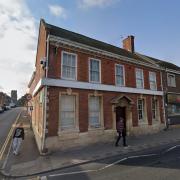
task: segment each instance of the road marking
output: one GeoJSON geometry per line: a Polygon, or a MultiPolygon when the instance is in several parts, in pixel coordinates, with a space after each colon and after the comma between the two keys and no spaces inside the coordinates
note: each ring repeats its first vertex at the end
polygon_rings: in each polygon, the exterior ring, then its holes
{"type": "Polygon", "coordinates": [[[124,158],[122,159],[121,159],[117,161],[115,161],[115,162],[105,166],[97,170],[100,171],[115,165],[128,159],[129,158],[124,158]]]}
{"type": "Polygon", "coordinates": [[[0,151],[0,160],[2,160],[3,155],[5,151],[9,141],[12,135],[15,125],[17,122],[22,112],[23,111],[19,112],[18,117],[17,115],[16,119],[11,128],[5,141],[0,151]]]}
{"type": "Polygon", "coordinates": [[[49,175],[49,177],[61,176],[68,175],[78,174],[90,172],[94,172],[98,170],[85,170],[83,171],[78,171],[66,173],[62,173],[58,174],[49,175]]]}
{"type": "Polygon", "coordinates": [[[92,170],[93,169],[89,170],[79,171],[64,173],[55,174],[51,175],[48,175],[49,177],[62,176],[76,174],[78,174],[92,172],[96,172],[101,171],[115,165],[119,163],[128,160],[126,159],[130,159],[142,157],[146,157],[155,156],[159,154],[144,154],[142,155],[134,156],[130,156],[125,158],[119,159],[121,160],[115,161],[115,162],[105,166],[101,168],[92,170]]]}
{"type": "Polygon", "coordinates": [[[178,147],[180,147],[180,145],[176,145],[164,151],[164,153],[166,153],[178,147]]]}
{"type": "Polygon", "coordinates": [[[159,154],[144,154],[146,155],[143,155],[131,156],[127,158],[130,159],[142,157],[146,157],[155,156],[159,154]]]}

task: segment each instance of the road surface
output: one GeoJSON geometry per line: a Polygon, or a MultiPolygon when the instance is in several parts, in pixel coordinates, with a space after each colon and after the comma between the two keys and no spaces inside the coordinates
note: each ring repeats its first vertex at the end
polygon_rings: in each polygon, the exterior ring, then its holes
{"type": "Polygon", "coordinates": [[[137,152],[133,154],[122,157],[120,156],[105,159],[100,161],[87,164],[75,167],[62,170],[52,171],[48,173],[40,175],[41,180],[47,179],[50,180],[81,180],[79,179],[86,180],[173,180],[180,180],[180,141],[179,144],[172,144],[164,146],[160,146],[153,149],[148,150],[140,152],[137,152]]]}
{"type": "Polygon", "coordinates": [[[2,113],[0,113],[0,149],[1,149],[3,145],[10,130],[12,125],[16,119],[18,115],[22,110],[22,108],[18,107],[17,108],[13,108],[10,110],[6,111],[2,113]]]}

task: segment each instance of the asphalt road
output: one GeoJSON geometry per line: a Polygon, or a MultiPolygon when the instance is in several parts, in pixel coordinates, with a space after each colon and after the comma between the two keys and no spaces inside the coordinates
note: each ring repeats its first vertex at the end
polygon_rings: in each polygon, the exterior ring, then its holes
{"type": "Polygon", "coordinates": [[[6,111],[2,113],[0,113],[0,150],[3,145],[10,130],[12,125],[16,119],[16,118],[21,110],[23,109],[19,107],[15,108],[14,108],[10,110],[6,111]]]}
{"type": "Polygon", "coordinates": [[[180,180],[180,141],[179,144],[171,144],[164,146],[160,146],[153,149],[145,150],[147,151],[138,152],[124,156],[118,156],[91,163],[83,165],[62,170],[54,171],[45,174],[40,176],[42,180],[47,180],[45,179],[52,180],[81,180],[79,179],[86,180],[173,180],[180,180]]]}

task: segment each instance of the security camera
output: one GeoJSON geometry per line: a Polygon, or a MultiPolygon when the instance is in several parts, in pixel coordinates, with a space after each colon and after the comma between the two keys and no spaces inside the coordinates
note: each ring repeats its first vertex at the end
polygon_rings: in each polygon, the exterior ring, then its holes
{"type": "Polygon", "coordinates": [[[43,68],[46,67],[46,58],[42,58],[40,61],[40,65],[41,64],[43,68]]]}

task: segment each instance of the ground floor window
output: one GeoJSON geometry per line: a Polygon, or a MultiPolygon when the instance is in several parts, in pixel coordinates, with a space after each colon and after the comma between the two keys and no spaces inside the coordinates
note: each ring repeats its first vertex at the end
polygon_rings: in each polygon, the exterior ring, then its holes
{"type": "Polygon", "coordinates": [[[75,111],[76,107],[75,109],[76,104],[75,106],[76,97],[73,95],[61,95],[60,100],[60,129],[63,130],[71,129],[75,128],[75,120],[76,118],[75,113],[76,115],[75,111]]]}
{"type": "Polygon", "coordinates": [[[90,96],[89,99],[89,127],[94,128],[99,128],[101,125],[101,97],[97,96],[90,96]]]}
{"type": "Polygon", "coordinates": [[[144,110],[144,99],[138,99],[138,120],[140,121],[144,121],[145,120],[144,113],[145,115],[144,110]]]}
{"type": "Polygon", "coordinates": [[[168,115],[173,116],[180,115],[180,95],[178,94],[168,94],[167,97],[168,111],[168,115]]]}
{"type": "Polygon", "coordinates": [[[152,119],[154,120],[158,120],[157,113],[157,100],[153,98],[152,99],[152,119]]]}
{"type": "Polygon", "coordinates": [[[180,115],[180,104],[168,104],[168,114],[171,116],[180,115]]]}

